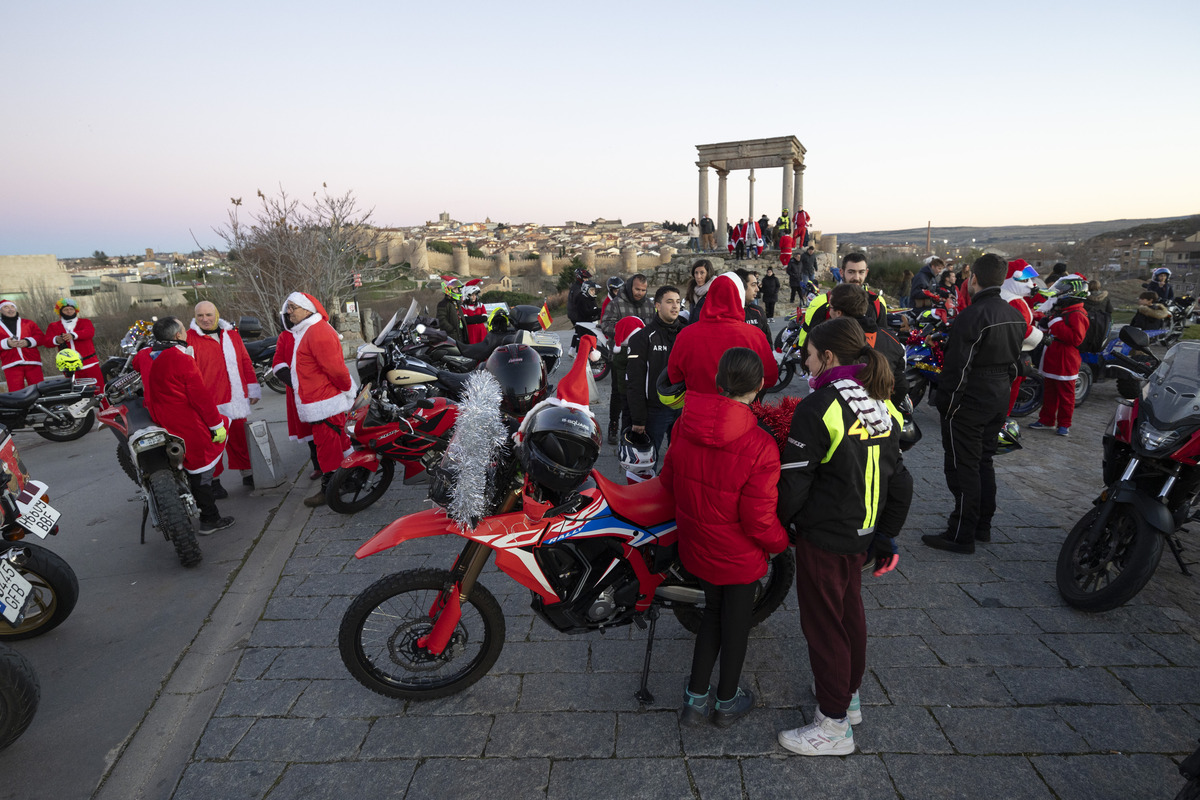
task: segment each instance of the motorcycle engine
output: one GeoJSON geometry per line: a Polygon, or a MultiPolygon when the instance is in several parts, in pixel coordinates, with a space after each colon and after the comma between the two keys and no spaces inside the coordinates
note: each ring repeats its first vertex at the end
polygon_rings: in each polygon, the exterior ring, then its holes
{"type": "Polygon", "coordinates": [[[587,612],[588,619],[594,622],[599,622],[612,617],[616,609],[616,604],[614,598],[614,590],[612,586],[602,591],[593,601],[587,612]]]}

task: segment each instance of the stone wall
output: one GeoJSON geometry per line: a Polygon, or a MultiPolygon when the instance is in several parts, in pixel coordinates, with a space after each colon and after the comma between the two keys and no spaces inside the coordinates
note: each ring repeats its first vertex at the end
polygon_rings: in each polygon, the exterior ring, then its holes
{"type": "Polygon", "coordinates": [[[72,281],[70,275],[53,254],[42,255],[20,255],[0,256],[0,290],[7,299],[15,299],[32,291],[44,290],[52,294],[68,297],[72,281]]]}

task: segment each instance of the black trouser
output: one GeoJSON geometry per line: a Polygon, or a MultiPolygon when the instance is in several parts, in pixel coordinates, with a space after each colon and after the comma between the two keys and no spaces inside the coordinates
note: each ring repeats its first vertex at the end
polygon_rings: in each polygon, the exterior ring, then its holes
{"type": "Polygon", "coordinates": [[[214,499],[212,486],[213,476],[213,468],[200,473],[187,473],[188,477],[189,487],[199,509],[201,522],[215,522],[221,518],[214,499]]]}
{"type": "Polygon", "coordinates": [[[767,318],[770,319],[774,318],[775,314],[774,313],[777,300],[775,298],[770,300],[764,300],[765,309],[767,318]]]}
{"type": "Polygon", "coordinates": [[[789,284],[790,292],[789,303],[793,303],[797,302],[797,299],[803,297],[800,284],[791,283],[789,284]]]}
{"type": "Polygon", "coordinates": [[[618,391],[616,375],[612,374],[612,368],[610,368],[610,377],[609,431],[619,431],[628,424],[628,418],[627,399],[625,393],[618,391]]]}
{"type": "Polygon", "coordinates": [[[712,672],[719,654],[721,664],[720,677],[716,697],[721,700],[731,700],[737,690],[746,653],[750,623],[757,582],[749,584],[715,585],[700,579],[705,595],[705,606],[694,649],[692,668],[688,688],[694,695],[702,695],[708,692],[712,672]]]}
{"type": "Polygon", "coordinates": [[[956,503],[947,523],[946,538],[962,544],[973,543],[977,534],[990,535],[991,522],[996,509],[996,484],[993,460],[998,444],[998,434],[1006,419],[1007,399],[998,410],[988,410],[989,403],[962,402],[949,416],[943,416],[941,422],[942,441],[944,453],[944,469],[947,485],[956,503]]]}

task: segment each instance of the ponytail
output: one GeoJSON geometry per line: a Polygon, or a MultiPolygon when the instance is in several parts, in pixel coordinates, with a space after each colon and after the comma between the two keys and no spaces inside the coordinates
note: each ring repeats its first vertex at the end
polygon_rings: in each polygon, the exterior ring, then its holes
{"type": "Polygon", "coordinates": [[[819,354],[830,350],[841,365],[864,364],[864,369],[858,373],[858,379],[869,396],[876,400],[886,400],[891,396],[895,381],[893,373],[885,357],[867,344],[860,324],[847,316],[828,320],[817,325],[810,331],[809,340],[819,354]]]}

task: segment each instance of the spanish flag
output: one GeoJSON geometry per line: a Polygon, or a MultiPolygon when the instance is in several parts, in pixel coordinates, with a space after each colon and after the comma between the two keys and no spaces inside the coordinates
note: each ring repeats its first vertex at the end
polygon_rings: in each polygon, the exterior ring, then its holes
{"type": "Polygon", "coordinates": [[[546,302],[544,301],[542,309],[538,312],[538,318],[543,330],[548,329],[552,323],[552,318],[549,312],[546,302]]]}

